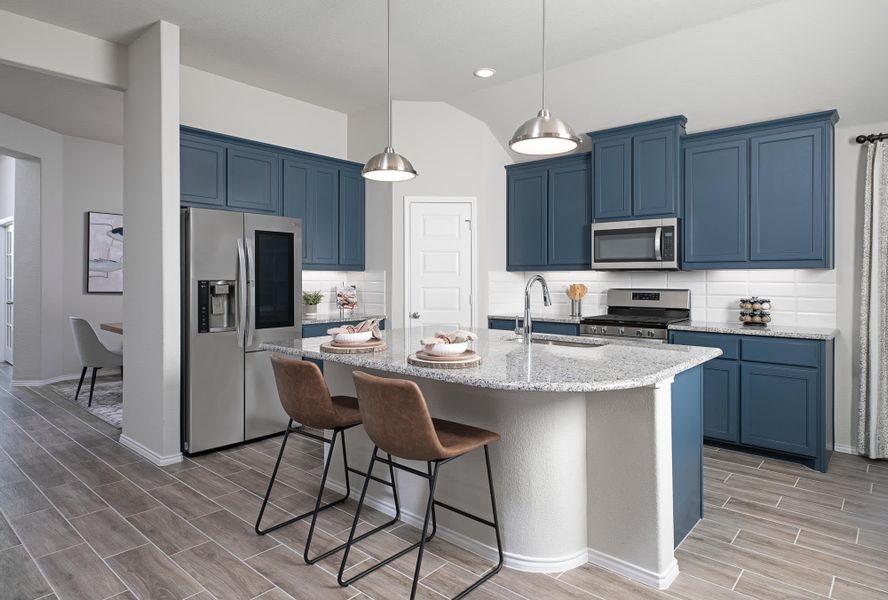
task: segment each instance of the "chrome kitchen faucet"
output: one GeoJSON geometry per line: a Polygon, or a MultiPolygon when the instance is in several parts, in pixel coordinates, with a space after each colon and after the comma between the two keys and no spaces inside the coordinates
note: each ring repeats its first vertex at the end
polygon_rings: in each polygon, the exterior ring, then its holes
{"type": "MultiPolygon", "coordinates": [[[[541,275],[537,274],[528,279],[525,289],[525,307],[523,327],[523,340],[524,344],[531,344],[532,338],[531,298],[530,293],[533,283],[538,281],[541,285],[543,294],[543,301],[545,306],[552,306],[551,298],[546,280],[541,275]]],[[[516,323],[516,334],[518,332],[516,323]]]]}

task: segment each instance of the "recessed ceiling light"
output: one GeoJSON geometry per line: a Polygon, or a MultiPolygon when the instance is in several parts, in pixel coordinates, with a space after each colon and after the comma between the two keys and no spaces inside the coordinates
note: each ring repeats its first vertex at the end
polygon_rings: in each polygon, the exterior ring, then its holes
{"type": "Polygon", "coordinates": [[[488,78],[493,77],[496,73],[496,69],[489,67],[483,67],[476,69],[473,73],[475,77],[482,78],[488,78]]]}

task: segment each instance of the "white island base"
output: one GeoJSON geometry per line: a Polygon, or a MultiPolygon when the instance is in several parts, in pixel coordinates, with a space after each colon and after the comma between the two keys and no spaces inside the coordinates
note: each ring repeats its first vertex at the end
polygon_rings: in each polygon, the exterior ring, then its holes
{"type": "MultiPolygon", "coordinates": [[[[674,555],[672,377],[652,386],[621,390],[590,392],[540,392],[488,389],[367,369],[375,375],[415,380],[423,392],[433,416],[497,431],[503,440],[491,446],[492,467],[507,567],[525,571],[560,572],[589,562],[656,588],[667,588],[679,572],[674,555]]],[[[484,517],[490,516],[483,452],[474,452],[442,467],[436,498],[484,517]]],[[[438,510],[438,536],[495,561],[495,545],[492,530],[444,510],[438,510]]],[[[427,494],[427,481],[403,472],[396,472],[404,521],[421,528],[427,494]]],[[[351,374],[357,367],[325,360],[324,373],[332,394],[355,395],[351,374]]],[[[348,431],[346,436],[350,466],[365,471],[373,446],[360,426],[348,431]]],[[[368,505],[393,515],[394,509],[390,489],[373,482],[368,493],[368,505]]],[[[329,487],[343,491],[341,453],[337,450],[330,473],[329,487]]],[[[680,374],[691,379],[688,389],[699,388],[699,368],[680,374]]],[[[363,480],[352,477],[352,494],[357,499],[363,480]]],[[[389,478],[384,464],[373,469],[378,477],[389,478]]],[[[692,412],[700,403],[699,395],[689,400],[692,412]]],[[[425,471],[424,463],[407,463],[425,471]]],[[[688,439],[691,448],[703,441],[688,439]]]]}

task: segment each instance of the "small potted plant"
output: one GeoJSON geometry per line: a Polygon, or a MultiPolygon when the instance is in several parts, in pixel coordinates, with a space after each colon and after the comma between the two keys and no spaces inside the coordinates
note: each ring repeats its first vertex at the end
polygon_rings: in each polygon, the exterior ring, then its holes
{"type": "Polygon", "coordinates": [[[304,313],[307,315],[313,315],[317,314],[317,307],[322,301],[324,296],[322,291],[318,290],[312,291],[302,291],[302,299],[304,307],[304,313]]]}

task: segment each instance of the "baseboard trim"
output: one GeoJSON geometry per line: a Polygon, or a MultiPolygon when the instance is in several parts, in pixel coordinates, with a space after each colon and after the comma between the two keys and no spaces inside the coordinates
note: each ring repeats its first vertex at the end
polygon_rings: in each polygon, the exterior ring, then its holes
{"type": "Polygon", "coordinates": [[[604,569],[615,573],[642,584],[661,590],[667,589],[679,574],[679,567],[677,561],[673,558],[672,563],[664,572],[658,573],[648,570],[602,552],[588,548],[588,562],[604,569]]]}
{"type": "Polygon", "coordinates": [[[122,445],[126,447],[147,459],[157,466],[165,466],[182,462],[183,456],[181,452],[175,454],[164,456],[158,454],[149,448],[125,435],[121,433],[119,441],[122,445]]]}
{"type": "Polygon", "coordinates": [[[32,387],[47,385],[63,381],[79,379],[80,373],[74,374],[61,375],[47,379],[37,380],[11,380],[10,385],[19,387],[23,386],[32,387]]]}
{"type": "MultiPolygon", "coordinates": [[[[555,573],[573,569],[585,564],[590,563],[645,585],[661,590],[668,588],[679,574],[678,562],[673,559],[669,568],[663,573],[655,573],[588,547],[568,556],[552,558],[542,558],[504,552],[504,566],[520,571],[540,573],[555,573]]],[[[439,524],[437,536],[461,548],[493,562],[498,558],[496,548],[485,544],[439,524]]],[[[396,512],[393,503],[369,497],[364,502],[369,506],[390,516],[396,512]]],[[[402,508],[401,517],[404,522],[420,529],[424,521],[421,517],[402,508]]],[[[345,486],[328,480],[327,487],[340,493],[345,493],[345,486]]],[[[351,496],[356,499],[361,495],[353,487],[351,496]]]]}
{"type": "Polygon", "coordinates": [[[845,454],[857,455],[858,453],[856,448],[849,445],[839,444],[834,444],[834,451],[845,454]]]}

